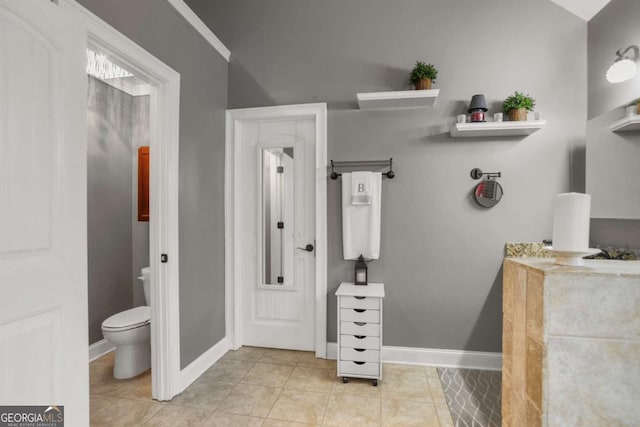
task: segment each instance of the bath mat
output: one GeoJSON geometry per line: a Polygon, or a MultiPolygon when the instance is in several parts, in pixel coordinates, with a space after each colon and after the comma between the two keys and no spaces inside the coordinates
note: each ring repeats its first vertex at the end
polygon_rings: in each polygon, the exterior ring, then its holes
{"type": "Polygon", "coordinates": [[[437,369],[453,422],[456,427],[500,427],[501,423],[501,371],[495,371],[443,368],[437,369]]]}

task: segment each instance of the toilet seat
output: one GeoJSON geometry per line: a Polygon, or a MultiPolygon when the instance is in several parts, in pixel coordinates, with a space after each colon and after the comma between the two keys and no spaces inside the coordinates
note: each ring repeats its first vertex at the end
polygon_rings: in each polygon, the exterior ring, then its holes
{"type": "Polygon", "coordinates": [[[150,307],[146,306],[140,306],[120,312],[109,317],[102,324],[102,329],[109,331],[122,331],[140,327],[150,323],[151,315],[150,307]]]}

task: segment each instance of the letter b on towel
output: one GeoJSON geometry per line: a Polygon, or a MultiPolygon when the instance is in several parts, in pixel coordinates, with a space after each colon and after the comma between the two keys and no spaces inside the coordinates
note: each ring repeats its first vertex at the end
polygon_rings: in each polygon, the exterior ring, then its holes
{"type": "Polygon", "coordinates": [[[363,183],[358,183],[357,192],[363,192],[365,191],[365,187],[363,183]]]}

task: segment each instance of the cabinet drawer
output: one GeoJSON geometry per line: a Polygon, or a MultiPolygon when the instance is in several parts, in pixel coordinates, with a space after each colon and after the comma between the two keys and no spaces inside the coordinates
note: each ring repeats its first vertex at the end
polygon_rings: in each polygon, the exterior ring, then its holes
{"type": "Polygon", "coordinates": [[[380,361],[380,352],[377,350],[360,349],[348,348],[344,347],[340,349],[340,361],[359,361],[379,363],[380,361]]]}
{"type": "Polygon", "coordinates": [[[356,363],[353,361],[340,361],[340,374],[343,376],[349,376],[351,375],[356,376],[361,375],[372,376],[379,377],[379,363],[375,363],[367,362],[360,364],[356,363]]]}
{"type": "Polygon", "coordinates": [[[378,350],[380,349],[380,340],[378,336],[369,336],[341,335],[340,340],[340,347],[356,348],[360,348],[378,350]]]}
{"type": "Polygon", "coordinates": [[[340,334],[350,335],[369,336],[373,336],[380,337],[380,325],[376,323],[372,323],[350,322],[341,321],[340,328],[340,334]]]}
{"type": "Polygon", "coordinates": [[[340,308],[350,308],[365,309],[369,309],[380,310],[380,298],[366,297],[340,296],[340,308]]]}
{"type": "Polygon", "coordinates": [[[380,311],[376,310],[343,308],[340,311],[341,321],[363,322],[368,323],[380,323],[380,311]]]}

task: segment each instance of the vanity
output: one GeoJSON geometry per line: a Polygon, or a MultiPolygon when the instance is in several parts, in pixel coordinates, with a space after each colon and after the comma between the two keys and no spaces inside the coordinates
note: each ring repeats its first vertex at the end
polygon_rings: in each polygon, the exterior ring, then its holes
{"type": "Polygon", "coordinates": [[[504,264],[503,291],[503,359],[502,382],[502,426],[571,426],[638,425],[640,417],[640,261],[585,260],[584,267],[556,266],[554,258],[506,258],[504,264]]]}

